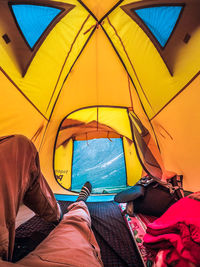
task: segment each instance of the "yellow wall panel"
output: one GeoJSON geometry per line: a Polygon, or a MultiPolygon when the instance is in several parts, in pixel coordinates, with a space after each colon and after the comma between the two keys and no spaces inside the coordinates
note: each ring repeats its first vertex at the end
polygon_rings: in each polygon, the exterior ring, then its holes
{"type": "Polygon", "coordinates": [[[56,178],[59,184],[68,189],[71,187],[71,176],[72,158],[73,142],[71,138],[63,147],[63,145],[56,149],[55,154],[54,163],[54,167],[56,178]]]}
{"type": "Polygon", "coordinates": [[[66,117],[69,119],[73,119],[82,121],[87,123],[90,122],[94,120],[96,121],[97,119],[97,109],[96,107],[92,107],[90,108],[84,108],[79,110],[75,112],[74,112],[68,116],[66,117]]]}
{"type": "Polygon", "coordinates": [[[118,133],[127,137],[130,139],[132,139],[132,135],[130,127],[130,122],[128,116],[127,109],[113,108],[99,108],[99,122],[100,122],[109,126],[117,131],[118,133]]]}
{"type": "Polygon", "coordinates": [[[142,168],[138,158],[137,155],[134,144],[125,138],[123,138],[123,143],[125,159],[126,167],[127,178],[127,182],[128,186],[132,186],[141,178],[142,174],[142,168]]]}
{"type": "Polygon", "coordinates": [[[100,107],[102,106],[98,107],[84,108],[82,109],[74,112],[67,117],[70,119],[74,119],[86,122],[90,122],[94,120],[106,125],[112,128],[118,132],[118,133],[127,137],[130,139],[132,138],[132,134],[130,128],[130,124],[127,112],[127,109],[123,108],[105,107],[100,107]]]}
{"type": "Polygon", "coordinates": [[[35,108],[22,94],[8,79],[0,69],[0,95],[1,93],[0,102],[1,111],[0,122],[0,136],[8,135],[13,134],[22,134],[33,140],[38,149],[42,138],[47,121],[35,108]]]}
{"type": "Polygon", "coordinates": [[[199,98],[200,86],[200,74],[196,79],[167,106],[152,120],[159,142],[165,166],[167,169],[175,171],[179,174],[183,174],[184,188],[188,190],[195,191],[200,190],[200,180],[199,175],[200,171],[199,156],[200,140],[199,136],[200,126],[199,98]]]}

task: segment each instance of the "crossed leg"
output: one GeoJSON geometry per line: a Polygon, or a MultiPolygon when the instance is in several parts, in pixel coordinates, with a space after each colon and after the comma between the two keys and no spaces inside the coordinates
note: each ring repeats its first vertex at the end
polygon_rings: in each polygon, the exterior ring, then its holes
{"type": "MultiPolygon", "coordinates": [[[[11,260],[13,251],[15,235],[15,220],[21,201],[37,214],[48,221],[59,221],[60,217],[60,211],[52,191],[48,185],[40,170],[39,157],[37,151],[31,141],[25,137],[20,135],[13,135],[0,138],[0,197],[1,195],[0,208],[1,212],[0,219],[0,258],[7,260],[11,260]]],[[[71,205],[68,212],[60,223],[52,232],[34,251],[18,263],[28,266],[47,266],[42,264],[48,264],[48,266],[74,266],[102,266],[98,244],[91,229],[91,222],[89,213],[84,202],[80,201],[71,205]],[[37,259],[40,259],[37,264],[29,265],[37,259]],[[81,264],[77,265],[82,261],[88,263],[85,265],[81,264]],[[51,264],[48,259],[53,259],[51,264]],[[75,262],[73,255],[77,257],[75,262]],[[61,261],[65,258],[65,262],[61,261]]]]}
{"type": "Polygon", "coordinates": [[[43,267],[58,267],[62,266],[85,267],[99,267],[103,266],[100,254],[100,250],[94,235],[91,229],[91,220],[90,215],[88,209],[86,205],[83,201],[72,203],[68,208],[68,213],[64,215],[62,220],[59,224],[39,246],[32,252],[24,258],[17,263],[25,266],[36,267],[34,266],[43,267]]]}
{"type": "Polygon", "coordinates": [[[47,183],[40,170],[39,157],[36,149],[31,141],[22,135],[10,135],[12,136],[0,137],[0,197],[1,195],[0,206],[1,213],[0,218],[0,257],[6,260],[11,260],[13,251],[15,235],[15,220],[19,207],[22,202],[40,216],[49,221],[58,221],[60,217],[60,212],[53,193],[47,183]]]}

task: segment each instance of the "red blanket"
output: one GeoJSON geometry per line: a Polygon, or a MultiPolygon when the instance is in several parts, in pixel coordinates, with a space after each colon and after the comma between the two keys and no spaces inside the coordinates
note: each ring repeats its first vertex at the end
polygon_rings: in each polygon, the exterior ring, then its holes
{"type": "Polygon", "coordinates": [[[196,266],[200,266],[200,202],[196,200],[192,199],[186,197],[180,200],[169,208],[163,215],[152,223],[148,225],[147,232],[144,238],[144,242],[145,246],[156,249],[164,249],[166,253],[162,254],[165,255],[163,260],[168,264],[173,264],[175,263],[177,267],[179,262],[180,267],[182,262],[186,267],[185,262],[193,262],[196,266]]]}

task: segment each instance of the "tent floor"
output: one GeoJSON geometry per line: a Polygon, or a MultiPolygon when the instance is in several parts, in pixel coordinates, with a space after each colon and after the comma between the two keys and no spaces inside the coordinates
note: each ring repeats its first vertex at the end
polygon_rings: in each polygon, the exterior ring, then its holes
{"type": "MultiPolygon", "coordinates": [[[[92,203],[87,203],[91,215],[92,221],[92,227],[98,243],[100,247],[101,251],[102,259],[105,267],[122,267],[135,266],[139,267],[144,265],[142,262],[134,242],[122,216],[119,207],[113,202],[98,202],[92,203]]],[[[37,216],[35,216],[20,226],[16,230],[16,236],[14,254],[13,258],[13,262],[18,261],[34,249],[53,229],[54,225],[45,221],[37,216]]],[[[62,209],[63,213],[66,213],[67,207],[72,202],[66,201],[59,201],[62,209]]]]}

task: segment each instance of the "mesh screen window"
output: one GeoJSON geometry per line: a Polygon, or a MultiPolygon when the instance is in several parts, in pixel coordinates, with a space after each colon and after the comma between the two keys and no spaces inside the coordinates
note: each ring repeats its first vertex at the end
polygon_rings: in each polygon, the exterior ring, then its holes
{"type": "Polygon", "coordinates": [[[71,190],[74,191],[79,192],[82,186],[86,181],[90,181],[93,188],[92,193],[106,194],[104,193],[116,193],[122,190],[127,188],[127,183],[125,162],[124,155],[122,140],[121,138],[114,138],[112,139],[102,138],[100,139],[96,139],[84,141],[74,141],[73,161],[72,166],[72,185],[71,190]]]}
{"type": "Polygon", "coordinates": [[[136,10],[135,11],[149,29],[160,44],[163,48],[165,46],[176,24],[182,9],[182,7],[180,6],[157,6],[159,7],[154,7],[144,8],[136,10]]]}
{"type": "Polygon", "coordinates": [[[61,13],[61,10],[53,7],[41,6],[36,5],[20,4],[14,4],[13,6],[12,4],[12,9],[17,22],[24,37],[31,48],[33,48],[36,43],[47,28],[55,18],[57,15],[61,13]]]}

